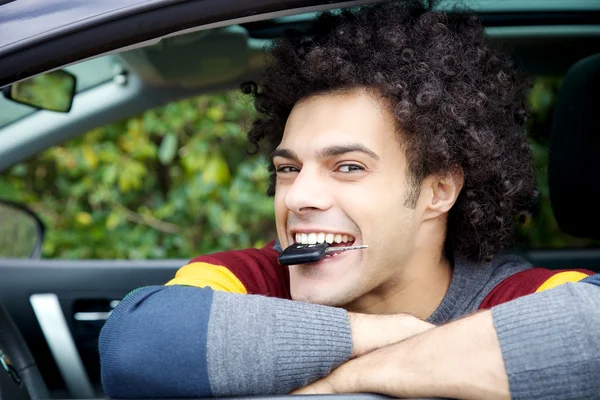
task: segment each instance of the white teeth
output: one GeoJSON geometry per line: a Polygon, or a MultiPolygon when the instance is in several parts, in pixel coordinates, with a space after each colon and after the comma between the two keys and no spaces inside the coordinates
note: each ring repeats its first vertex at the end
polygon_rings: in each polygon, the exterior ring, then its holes
{"type": "Polygon", "coordinates": [[[345,234],[338,234],[319,232],[315,232],[311,233],[295,233],[295,241],[298,243],[307,244],[311,244],[322,243],[326,242],[330,244],[336,243],[349,242],[353,242],[356,240],[353,236],[345,234]]]}
{"type": "Polygon", "coordinates": [[[308,234],[304,233],[302,233],[301,236],[301,243],[304,244],[308,244],[308,234]]]}
{"type": "Polygon", "coordinates": [[[317,235],[316,242],[319,243],[324,243],[325,241],[325,233],[318,233],[317,235]]]}
{"type": "Polygon", "coordinates": [[[330,233],[326,234],[326,236],[325,241],[330,244],[332,244],[334,241],[334,237],[335,235],[331,233],[330,233]]]}

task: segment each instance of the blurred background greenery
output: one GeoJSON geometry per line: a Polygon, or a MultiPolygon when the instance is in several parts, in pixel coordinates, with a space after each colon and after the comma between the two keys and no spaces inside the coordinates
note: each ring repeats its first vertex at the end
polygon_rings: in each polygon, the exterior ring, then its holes
{"type": "Polygon", "coordinates": [[[250,99],[238,93],[224,93],[184,100],[151,110],[130,119],[100,127],[62,145],[53,147],[3,173],[0,179],[0,192],[3,198],[25,203],[38,213],[47,227],[47,236],[43,250],[43,257],[76,259],[85,258],[187,258],[200,253],[262,245],[275,237],[272,202],[265,194],[268,184],[266,161],[260,157],[247,155],[248,145],[244,135],[255,115],[250,99]]]}
{"type": "MultiPolygon", "coordinates": [[[[268,177],[266,160],[258,156],[247,156],[249,147],[245,135],[255,115],[250,99],[235,92],[192,98],[169,104],[126,120],[100,127],[64,144],[50,148],[37,156],[6,171],[0,177],[0,191],[2,198],[25,203],[41,216],[47,228],[47,236],[43,250],[43,257],[75,259],[93,258],[106,259],[118,258],[131,259],[188,258],[203,253],[263,245],[277,236],[274,228],[272,200],[266,196],[268,177]]],[[[554,219],[548,198],[546,145],[552,108],[560,82],[558,77],[537,77],[531,90],[530,101],[533,118],[528,129],[543,197],[539,215],[527,221],[516,234],[516,246],[521,248],[586,247],[595,243],[561,234],[554,219]]]]}

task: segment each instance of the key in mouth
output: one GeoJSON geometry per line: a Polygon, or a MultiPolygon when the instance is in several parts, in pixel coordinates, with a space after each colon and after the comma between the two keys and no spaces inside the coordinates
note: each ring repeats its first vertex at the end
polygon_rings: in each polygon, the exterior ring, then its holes
{"type": "Polygon", "coordinates": [[[333,253],[342,252],[352,250],[358,250],[368,248],[368,245],[356,245],[354,246],[340,246],[342,247],[336,246],[328,247],[325,251],[326,254],[333,253]]]}
{"type": "Polygon", "coordinates": [[[294,265],[310,263],[315,263],[319,261],[328,254],[342,252],[352,250],[358,250],[368,248],[368,245],[344,246],[329,246],[329,244],[325,242],[326,243],[310,244],[294,243],[283,251],[278,258],[279,263],[282,265],[294,265]]]}

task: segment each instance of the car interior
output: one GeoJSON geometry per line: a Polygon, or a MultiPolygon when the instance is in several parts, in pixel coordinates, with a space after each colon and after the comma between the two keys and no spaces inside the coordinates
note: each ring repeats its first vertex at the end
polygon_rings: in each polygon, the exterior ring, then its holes
{"type": "MultiPolygon", "coordinates": [[[[290,28],[310,35],[311,22],[322,6],[300,12],[292,10],[232,23],[193,26],[102,54],[86,57],[54,70],[63,70],[76,77],[77,83],[70,112],[64,113],[38,109],[0,96],[0,173],[32,156],[100,126],[132,116],[154,107],[197,95],[237,89],[241,82],[257,78],[266,66],[264,51],[274,39],[290,28]]],[[[89,259],[76,260],[44,259],[41,255],[41,241],[45,232],[54,228],[41,223],[38,217],[30,214],[32,236],[36,238],[21,257],[0,258],[0,360],[4,352],[12,365],[3,364],[4,369],[16,372],[16,376],[0,372],[0,399],[84,399],[105,397],[101,385],[97,341],[100,330],[111,311],[126,294],[137,287],[165,284],[188,259],[136,260],[111,260],[89,259]]],[[[600,154],[600,39],[600,11],[521,12],[481,8],[479,12],[490,41],[509,52],[525,73],[531,76],[550,75],[564,77],[547,131],[549,163],[547,169],[552,209],[562,232],[577,237],[600,240],[600,213],[594,203],[600,194],[597,164],[600,154]]],[[[512,250],[538,266],[553,269],[582,268],[600,272],[600,249],[594,248],[544,249],[516,248],[512,250]]],[[[0,206],[23,211],[23,205],[4,200],[0,192],[0,206]]],[[[375,396],[353,395],[344,397],[364,398],[375,396]]],[[[10,240],[0,239],[7,247],[10,240]]]]}

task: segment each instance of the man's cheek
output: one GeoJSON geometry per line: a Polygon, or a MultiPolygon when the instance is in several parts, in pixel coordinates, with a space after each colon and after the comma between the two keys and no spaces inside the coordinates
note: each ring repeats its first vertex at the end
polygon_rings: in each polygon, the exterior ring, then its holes
{"type": "Polygon", "coordinates": [[[280,243],[284,248],[288,245],[287,240],[286,223],[287,225],[287,214],[288,210],[285,206],[281,191],[276,193],[274,199],[274,214],[277,232],[280,243]]]}
{"type": "Polygon", "coordinates": [[[282,189],[278,189],[275,194],[274,199],[274,209],[276,218],[278,218],[283,215],[287,212],[285,205],[285,199],[284,192],[286,192],[282,189]]]}

